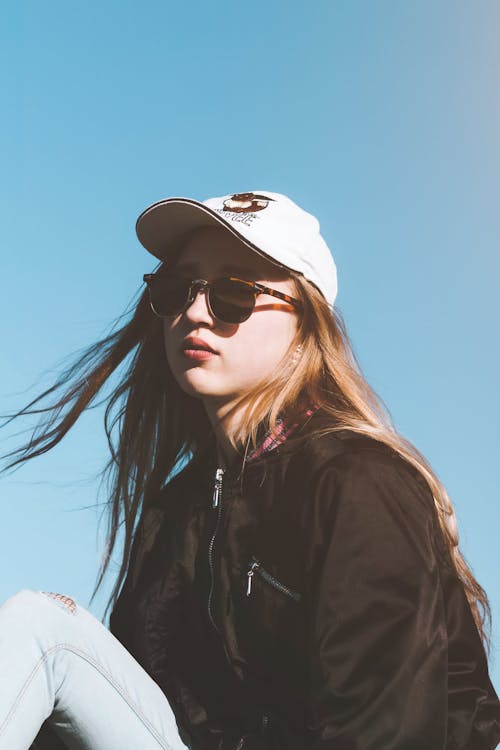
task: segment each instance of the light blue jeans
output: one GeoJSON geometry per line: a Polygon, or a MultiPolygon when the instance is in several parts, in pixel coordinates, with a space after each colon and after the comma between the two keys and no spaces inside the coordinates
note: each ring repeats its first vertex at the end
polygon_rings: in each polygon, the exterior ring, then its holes
{"type": "Polygon", "coordinates": [[[68,597],[47,592],[24,589],[7,599],[0,607],[0,750],[27,750],[46,719],[70,750],[188,750],[179,733],[174,715],[167,699],[158,685],[104,625],[87,610],[68,597]]]}

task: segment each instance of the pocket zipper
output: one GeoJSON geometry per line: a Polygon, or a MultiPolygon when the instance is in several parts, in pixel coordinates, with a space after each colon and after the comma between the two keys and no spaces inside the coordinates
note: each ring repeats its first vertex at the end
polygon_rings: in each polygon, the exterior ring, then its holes
{"type": "Polygon", "coordinates": [[[252,555],[251,563],[247,573],[247,585],[246,596],[249,596],[251,592],[252,577],[256,572],[266,581],[280,591],[298,602],[302,596],[299,592],[294,591],[282,583],[263,568],[261,562],[252,555]]]}

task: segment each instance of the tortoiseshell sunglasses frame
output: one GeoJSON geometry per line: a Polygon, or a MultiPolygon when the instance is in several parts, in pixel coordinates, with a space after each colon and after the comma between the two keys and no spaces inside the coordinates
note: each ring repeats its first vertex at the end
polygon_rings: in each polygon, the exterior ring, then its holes
{"type": "MultiPolygon", "coordinates": [[[[209,282],[204,279],[197,278],[190,281],[187,296],[184,304],[177,312],[167,315],[159,314],[154,308],[150,297],[150,304],[153,311],[158,317],[165,318],[171,318],[183,312],[193,302],[198,291],[202,288],[207,294],[207,302],[210,312],[217,320],[221,320],[214,312],[210,303],[210,288],[213,284],[222,279],[226,279],[243,284],[251,288],[254,295],[254,305],[245,318],[238,322],[243,322],[249,318],[254,310],[256,298],[260,294],[266,294],[282,300],[286,302],[298,310],[302,309],[302,302],[283,292],[268,287],[261,284],[234,276],[224,276],[209,282]]],[[[157,276],[157,274],[144,274],[143,279],[148,286],[157,276]]],[[[232,321],[222,321],[221,322],[229,323],[232,321]]]]}

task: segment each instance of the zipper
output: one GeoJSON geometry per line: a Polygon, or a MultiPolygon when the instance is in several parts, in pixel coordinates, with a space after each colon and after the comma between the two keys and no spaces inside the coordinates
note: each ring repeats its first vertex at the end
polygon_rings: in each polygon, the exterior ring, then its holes
{"type": "Polygon", "coordinates": [[[210,587],[208,599],[208,612],[209,618],[217,632],[221,633],[215,622],[211,608],[214,590],[213,550],[216,537],[222,513],[222,496],[223,478],[225,469],[219,467],[215,470],[214,487],[212,499],[212,508],[217,508],[217,518],[215,528],[209,544],[208,553],[208,558],[210,573],[210,587]]]}
{"type": "Polygon", "coordinates": [[[249,596],[251,592],[252,579],[255,573],[255,572],[271,585],[280,591],[296,601],[299,602],[302,597],[300,593],[293,590],[286,586],[273,576],[264,568],[259,560],[252,555],[250,567],[247,572],[247,586],[246,595],[249,596]]]}
{"type": "Polygon", "coordinates": [[[224,472],[225,470],[221,468],[217,468],[215,475],[213,496],[212,499],[212,507],[214,508],[218,507],[221,498],[222,492],[222,484],[224,472]]]}

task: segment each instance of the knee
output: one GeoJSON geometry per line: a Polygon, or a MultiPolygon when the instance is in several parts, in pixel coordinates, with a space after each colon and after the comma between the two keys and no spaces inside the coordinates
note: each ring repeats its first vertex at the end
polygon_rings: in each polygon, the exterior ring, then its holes
{"type": "Polygon", "coordinates": [[[19,611],[26,615],[31,614],[40,607],[41,603],[46,600],[56,603],[66,611],[72,614],[75,612],[76,604],[73,599],[65,595],[56,593],[29,589],[22,589],[10,597],[4,602],[3,606],[7,607],[9,611],[15,612],[19,611]]]}
{"type": "Polygon", "coordinates": [[[64,609],[74,615],[76,608],[76,604],[74,600],[70,597],[63,594],[52,592],[40,591],[36,593],[38,593],[49,598],[53,601],[60,605],[64,609]]]}

